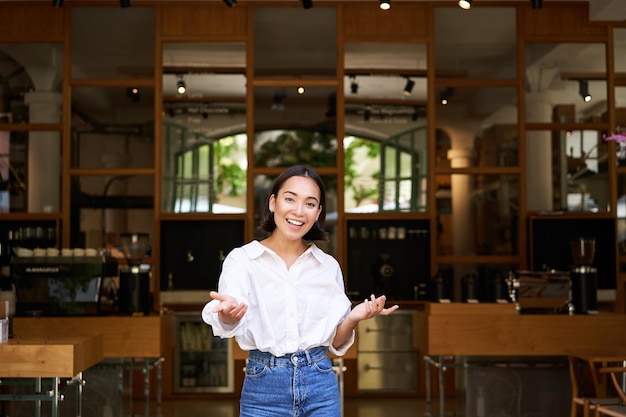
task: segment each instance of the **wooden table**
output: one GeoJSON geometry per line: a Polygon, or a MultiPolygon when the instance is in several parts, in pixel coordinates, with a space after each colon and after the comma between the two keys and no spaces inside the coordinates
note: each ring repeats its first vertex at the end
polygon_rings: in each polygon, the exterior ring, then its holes
{"type": "Polygon", "coordinates": [[[157,406],[161,406],[162,398],[162,366],[165,349],[164,336],[167,332],[167,327],[173,327],[172,314],[156,315],[144,316],[109,316],[55,317],[13,317],[13,331],[17,336],[58,335],[65,335],[69,336],[89,332],[97,332],[103,336],[103,357],[107,359],[123,359],[125,363],[124,367],[129,370],[137,369],[142,371],[144,379],[144,404],[147,411],[149,405],[151,370],[156,368],[157,392],[157,406]]]}
{"type": "Polygon", "coordinates": [[[9,339],[8,343],[0,344],[0,378],[34,378],[35,391],[34,395],[0,395],[0,401],[14,400],[35,401],[36,416],[41,415],[41,401],[51,401],[52,407],[52,417],[57,417],[60,397],[59,388],[62,378],[70,378],[77,386],[78,391],[77,400],[77,415],[81,415],[82,372],[101,361],[103,357],[103,340],[102,335],[95,333],[84,336],[26,336],[9,339]],[[50,379],[52,383],[52,391],[48,393],[42,392],[42,379],[50,379]]]}

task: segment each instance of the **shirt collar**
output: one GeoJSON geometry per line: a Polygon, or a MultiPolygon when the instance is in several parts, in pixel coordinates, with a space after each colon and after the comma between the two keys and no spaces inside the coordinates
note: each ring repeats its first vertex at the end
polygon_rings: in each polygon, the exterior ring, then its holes
{"type": "MultiPolygon", "coordinates": [[[[259,257],[265,252],[270,250],[258,241],[254,240],[248,244],[243,246],[244,251],[250,259],[254,259],[259,257]]],[[[316,260],[322,264],[325,253],[320,249],[312,242],[308,244],[308,248],[303,254],[311,253],[316,260]]]]}

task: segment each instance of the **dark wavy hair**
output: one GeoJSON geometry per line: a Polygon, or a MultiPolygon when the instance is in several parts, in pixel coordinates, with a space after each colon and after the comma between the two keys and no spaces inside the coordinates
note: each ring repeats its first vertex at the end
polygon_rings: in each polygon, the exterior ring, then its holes
{"type": "Polygon", "coordinates": [[[290,178],[294,176],[298,176],[311,178],[316,184],[320,190],[320,204],[322,208],[318,219],[310,230],[304,235],[303,239],[312,241],[315,240],[329,241],[328,233],[324,229],[326,217],[326,209],[325,188],[321,177],[316,171],[309,167],[298,165],[285,169],[275,180],[273,184],[265,206],[263,219],[258,227],[259,230],[271,233],[275,230],[276,226],[274,219],[274,215],[269,208],[269,200],[272,195],[276,196],[285,182],[290,178]]]}

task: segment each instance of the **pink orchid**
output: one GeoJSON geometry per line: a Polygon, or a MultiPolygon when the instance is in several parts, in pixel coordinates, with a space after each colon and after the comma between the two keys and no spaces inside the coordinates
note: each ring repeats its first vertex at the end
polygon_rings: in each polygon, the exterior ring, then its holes
{"type": "Polygon", "coordinates": [[[626,142],[626,131],[623,127],[619,126],[617,128],[617,132],[611,134],[607,136],[605,135],[603,139],[606,141],[614,141],[618,143],[622,143],[626,142]]]}

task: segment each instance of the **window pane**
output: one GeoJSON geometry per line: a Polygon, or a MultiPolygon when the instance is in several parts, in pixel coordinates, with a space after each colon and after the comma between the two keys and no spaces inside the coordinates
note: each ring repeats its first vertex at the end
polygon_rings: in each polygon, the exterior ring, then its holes
{"type": "Polygon", "coordinates": [[[511,79],[516,78],[516,43],[517,39],[516,18],[516,11],[514,7],[505,8],[499,7],[473,8],[470,13],[457,7],[441,7],[435,9],[435,40],[434,44],[435,62],[435,69],[438,76],[459,76],[473,78],[498,79],[505,78],[511,79]]]}
{"type": "Polygon", "coordinates": [[[519,214],[519,180],[518,176],[478,175],[455,174],[436,176],[437,190],[438,253],[442,255],[514,255],[518,253],[517,240],[517,233],[519,214]]]}
{"type": "Polygon", "coordinates": [[[112,7],[73,7],[72,11],[71,43],[72,49],[72,78],[76,79],[85,78],[150,78],[154,76],[155,17],[153,7],[116,8],[112,7]],[[107,57],[104,61],[101,57],[107,57]]]}
{"type": "Polygon", "coordinates": [[[549,122],[556,117],[553,109],[562,108],[564,104],[570,106],[570,111],[566,113],[560,113],[557,122],[579,123],[601,121],[606,109],[607,92],[606,73],[606,58],[605,45],[596,43],[534,43],[525,45],[525,64],[527,79],[528,91],[526,95],[526,122],[549,122]],[[588,101],[582,96],[590,93],[588,101]]]}
{"type": "Polygon", "coordinates": [[[0,123],[61,123],[62,109],[62,100],[61,91],[63,79],[63,44],[35,43],[17,43],[11,44],[5,43],[0,45],[0,78],[3,82],[3,101],[0,107],[0,123]],[[42,69],[51,75],[43,77],[40,73],[42,69]],[[36,107],[30,104],[35,103],[36,107]]]}

